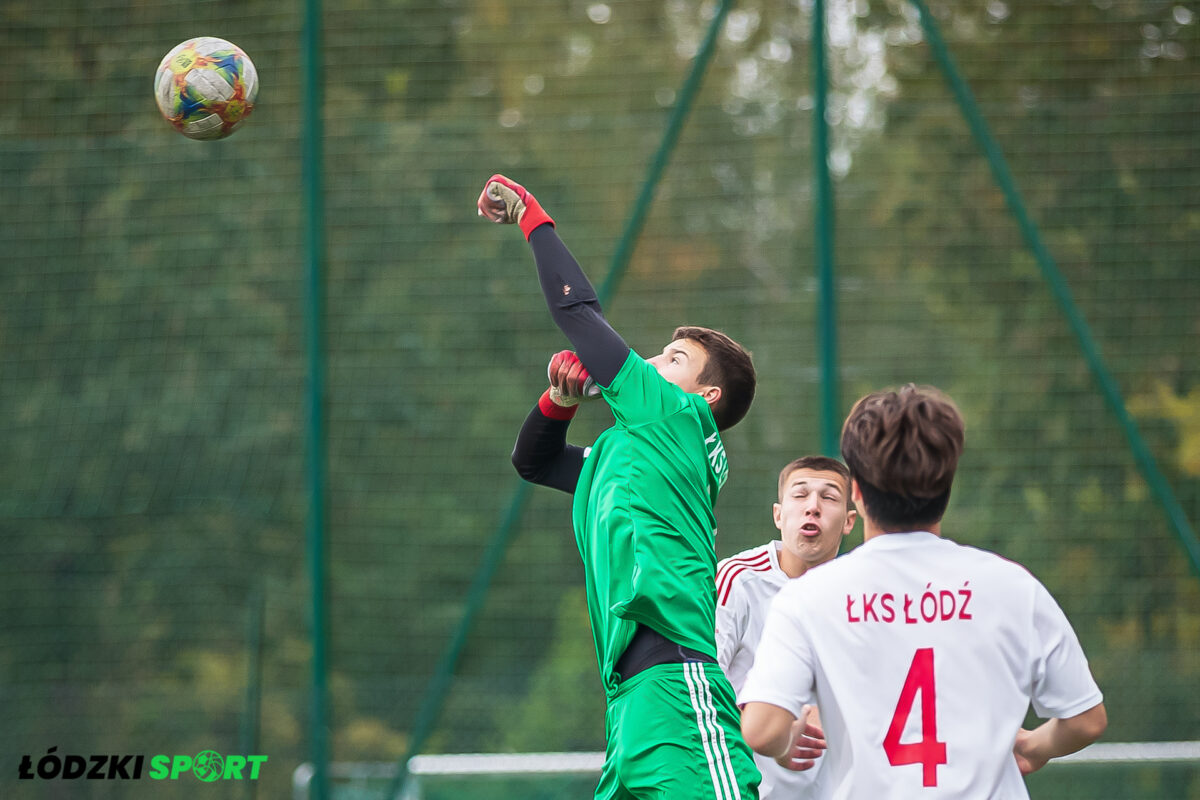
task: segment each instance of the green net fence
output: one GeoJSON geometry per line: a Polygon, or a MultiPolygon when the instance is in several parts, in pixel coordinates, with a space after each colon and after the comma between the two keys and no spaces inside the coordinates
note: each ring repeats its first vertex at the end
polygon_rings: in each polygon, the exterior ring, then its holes
{"type": "MultiPolygon", "coordinates": [[[[518,490],[508,456],[519,424],[544,387],[548,356],[567,345],[548,317],[520,234],[478,221],[473,203],[487,176],[502,171],[533,189],[596,284],[601,282],[716,6],[692,0],[561,2],[454,0],[326,0],[322,13],[325,109],[305,107],[300,4],[260,1],[0,3],[0,481],[0,794],[36,797],[195,797],[195,780],[18,781],[21,756],[88,754],[266,753],[259,781],[225,785],[226,796],[283,797],[310,741],[310,590],[305,561],[307,425],[301,135],[319,113],[324,115],[329,757],[346,762],[399,760],[485,548],[518,490]],[[196,34],[230,38],[252,55],[262,83],[258,109],[234,137],[214,143],[185,140],[159,118],[150,89],[154,66],[173,45],[196,34]]],[[[914,6],[901,0],[828,2],[830,165],[834,175],[840,393],[845,410],[864,391],[909,381],[938,384],[958,400],[968,421],[968,445],[945,527],[948,535],[1022,561],[1050,587],[1074,621],[1109,706],[1111,740],[1200,739],[1200,580],[1131,453],[928,48],[914,6]]],[[[1200,516],[1200,7],[1188,0],[970,1],[929,7],[1156,460],[1193,526],[1200,516]]],[[[636,350],[655,353],[681,322],[721,327],[753,350],[761,381],[752,413],[725,437],[733,472],[718,505],[720,557],[775,537],[770,515],[779,467],[819,446],[809,0],[735,3],[623,278],[605,311],[636,350]]],[[[523,752],[602,749],[603,712],[566,495],[534,489],[471,633],[425,752],[523,752]]],[[[606,410],[590,406],[573,424],[572,441],[585,444],[609,422],[606,410]]],[[[1200,797],[1195,771],[1178,782],[1179,796],[1200,797]]]]}

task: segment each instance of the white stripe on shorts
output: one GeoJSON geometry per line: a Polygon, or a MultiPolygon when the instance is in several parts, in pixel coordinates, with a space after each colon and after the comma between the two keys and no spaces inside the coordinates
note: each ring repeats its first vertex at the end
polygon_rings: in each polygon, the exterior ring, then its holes
{"type": "Polygon", "coordinates": [[[694,666],[698,677],[704,688],[705,695],[708,700],[708,707],[712,728],[716,731],[719,748],[723,761],[719,762],[719,767],[722,763],[729,777],[732,800],[741,800],[739,783],[733,769],[731,756],[726,740],[724,727],[719,724],[715,703],[703,664],[697,662],[694,666]]]}
{"type": "Polygon", "coordinates": [[[688,662],[683,665],[692,705],[697,717],[697,723],[717,800],[740,800],[740,791],[733,768],[723,729],[717,722],[717,715],[710,689],[702,664],[698,662],[688,662]]]}

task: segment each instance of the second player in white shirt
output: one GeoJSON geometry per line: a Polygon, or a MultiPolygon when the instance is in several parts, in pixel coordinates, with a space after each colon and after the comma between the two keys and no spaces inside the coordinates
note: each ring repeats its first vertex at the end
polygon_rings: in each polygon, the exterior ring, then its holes
{"type": "MultiPolygon", "coordinates": [[[[821,456],[807,456],[790,462],[779,474],[778,501],[773,507],[774,521],[781,538],[722,560],[717,569],[716,639],[719,663],[736,692],[740,692],[753,661],[772,600],[789,581],[836,557],[841,541],[854,528],[856,513],[849,506],[849,472],[841,462],[821,456]]],[[[800,772],[787,769],[771,758],[756,754],[755,761],[763,776],[759,789],[761,800],[801,800],[812,796],[812,787],[821,767],[822,758],[817,758],[811,768],[800,772]]]]}

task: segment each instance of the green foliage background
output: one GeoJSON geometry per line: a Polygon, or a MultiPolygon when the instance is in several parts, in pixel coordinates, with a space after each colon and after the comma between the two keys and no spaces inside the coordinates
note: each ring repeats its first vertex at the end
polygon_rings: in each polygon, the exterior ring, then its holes
{"type": "MultiPolygon", "coordinates": [[[[263,0],[113,3],[0,1],[0,480],[0,793],[34,797],[191,797],[189,785],[15,782],[21,754],[237,752],[247,737],[248,628],[257,591],[265,597],[260,736],[254,749],[269,755],[258,796],[285,796],[293,767],[307,758],[310,653],[304,539],[306,513],[301,131],[318,113],[302,94],[301,5],[263,0]],[[154,66],[175,43],[198,34],[234,40],[254,58],[262,81],[259,106],[242,130],[224,142],[188,142],[159,120],[150,91],[154,66]]],[[[566,343],[549,322],[522,237],[477,220],[473,202],[488,175],[503,171],[533,189],[597,284],[601,279],[714,6],[697,0],[345,0],[323,3],[326,152],[331,754],[336,761],[394,761],[404,753],[415,714],[482,554],[518,484],[507,459],[517,427],[543,388],[545,361],[566,343]]],[[[901,0],[829,2],[842,404],[873,388],[910,381],[938,384],[958,399],[968,420],[968,447],[945,527],[950,536],[1022,561],[1051,588],[1075,623],[1107,700],[1112,741],[1200,739],[1200,583],[1144,482],[922,39],[912,6],[901,0]]],[[[1189,0],[970,0],[931,7],[1155,455],[1195,526],[1200,519],[1200,8],[1189,0]]],[[[761,386],[752,414],[726,436],[733,471],[718,508],[720,557],[769,539],[776,471],[791,458],[819,447],[809,54],[811,2],[737,3],[608,316],[639,352],[657,351],[680,322],[722,327],[754,350],[761,386]]],[[[603,711],[565,495],[537,489],[474,630],[430,752],[600,749],[603,711]]],[[[1140,796],[1200,797],[1195,769],[1142,776],[1140,796]]],[[[573,440],[584,444],[608,423],[604,408],[589,407],[574,425],[573,440]]],[[[204,787],[243,797],[251,786],[204,787]]]]}

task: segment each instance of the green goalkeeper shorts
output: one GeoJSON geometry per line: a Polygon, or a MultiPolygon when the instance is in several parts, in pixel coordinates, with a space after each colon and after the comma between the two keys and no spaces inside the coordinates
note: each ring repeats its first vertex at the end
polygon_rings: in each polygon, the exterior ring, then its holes
{"type": "Polygon", "coordinates": [[[607,755],[594,798],[607,800],[757,800],[760,774],[740,733],[739,716],[732,689],[718,665],[694,662],[653,666],[623,682],[609,702],[606,717],[607,755]]]}

